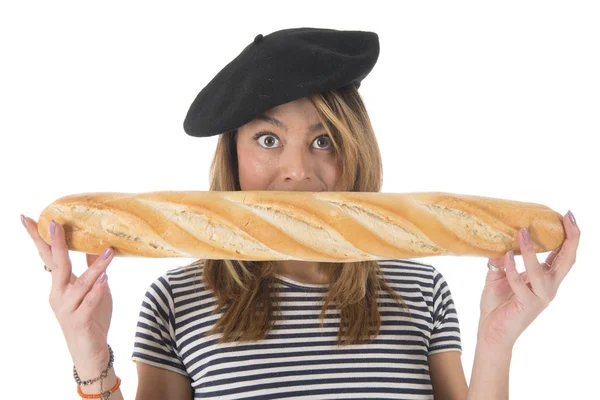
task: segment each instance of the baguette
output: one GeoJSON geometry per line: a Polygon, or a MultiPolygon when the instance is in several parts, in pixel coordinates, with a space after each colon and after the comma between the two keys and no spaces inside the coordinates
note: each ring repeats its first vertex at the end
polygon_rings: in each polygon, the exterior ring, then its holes
{"type": "Polygon", "coordinates": [[[39,233],[46,242],[50,243],[48,228],[51,218],[64,226],[68,249],[98,255],[108,246],[112,247],[116,256],[149,257],[153,258],[174,257],[251,260],[295,260],[329,262],[348,262],[447,255],[464,256],[499,257],[511,250],[520,255],[518,232],[523,226],[528,228],[536,253],[554,250],[566,239],[561,215],[544,205],[486,197],[435,192],[412,193],[348,192],[234,191],[162,191],[142,193],[83,193],[60,198],[45,208],[39,218],[39,233]]]}

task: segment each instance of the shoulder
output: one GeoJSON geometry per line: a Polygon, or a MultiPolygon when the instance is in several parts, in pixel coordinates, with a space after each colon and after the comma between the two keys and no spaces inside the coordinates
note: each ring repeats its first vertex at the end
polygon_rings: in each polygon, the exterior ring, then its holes
{"type": "Polygon", "coordinates": [[[176,285],[179,283],[198,278],[198,277],[202,277],[203,269],[203,264],[202,260],[191,263],[192,264],[187,265],[178,267],[167,270],[159,279],[163,278],[171,285],[176,285]]]}
{"type": "Polygon", "coordinates": [[[388,281],[394,282],[394,280],[410,280],[428,285],[430,288],[439,279],[440,273],[430,264],[424,262],[416,261],[412,259],[393,259],[389,260],[377,260],[385,279],[388,281]]]}
{"type": "Polygon", "coordinates": [[[432,265],[421,261],[416,261],[412,259],[395,259],[391,260],[378,260],[385,282],[394,289],[405,294],[420,292],[428,301],[434,302],[438,301],[440,296],[445,297],[450,296],[450,289],[442,273],[432,265]]]}
{"type": "Polygon", "coordinates": [[[149,298],[155,302],[162,299],[162,303],[168,303],[177,297],[178,293],[186,290],[197,289],[201,290],[200,285],[202,281],[202,276],[203,264],[199,262],[195,262],[191,264],[170,269],[159,276],[152,281],[146,291],[146,298],[149,298]]]}

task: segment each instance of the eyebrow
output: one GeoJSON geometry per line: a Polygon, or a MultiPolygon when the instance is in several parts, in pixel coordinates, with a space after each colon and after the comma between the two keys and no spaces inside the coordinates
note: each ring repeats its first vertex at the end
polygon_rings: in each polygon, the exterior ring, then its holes
{"type": "MultiPolygon", "coordinates": [[[[272,124],[286,131],[288,130],[287,126],[282,122],[272,117],[268,116],[264,114],[261,114],[254,119],[256,120],[261,120],[272,124]]],[[[316,131],[324,128],[322,123],[316,123],[318,124],[314,124],[309,127],[309,133],[312,133],[316,131]]]]}

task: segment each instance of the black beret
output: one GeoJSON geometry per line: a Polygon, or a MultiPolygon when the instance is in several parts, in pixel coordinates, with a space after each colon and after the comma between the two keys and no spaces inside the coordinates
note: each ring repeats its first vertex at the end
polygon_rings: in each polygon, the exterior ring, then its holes
{"type": "Polygon", "coordinates": [[[370,73],[379,56],[379,44],[378,35],[373,32],[310,28],[294,28],[277,31],[265,36],[260,34],[232,61],[223,68],[199,93],[191,105],[184,121],[184,130],[189,136],[202,137],[212,136],[239,128],[270,108],[313,94],[344,87],[353,84],[358,88],[362,80],[370,73]]]}

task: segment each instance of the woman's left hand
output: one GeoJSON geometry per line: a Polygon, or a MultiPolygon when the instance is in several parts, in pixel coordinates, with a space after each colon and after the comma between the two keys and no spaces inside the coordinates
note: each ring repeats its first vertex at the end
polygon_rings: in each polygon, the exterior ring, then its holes
{"type": "Polygon", "coordinates": [[[488,271],[480,305],[481,314],[479,323],[478,340],[490,345],[511,349],[520,335],[550,303],[556,296],[559,286],[576,261],[576,254],[580,237],[580,231],[577,225],[571,221],[568,213],[562,218],[566,234],[566,238],[560,247],[550,253],[546,260],[547,264],[539,262],[531,242],[523,236],[523,230],[519,234],[520,247],[526,270],[521,273],[517,272],[513,251],[509,252],[503,257],[489,259],[490,265],[506,267],[499,271],[488,271]]]}

